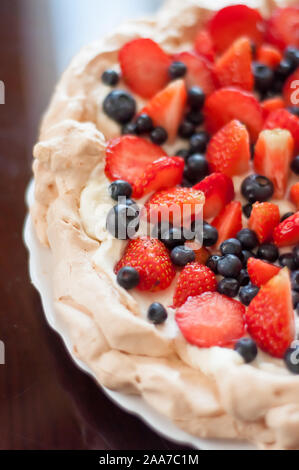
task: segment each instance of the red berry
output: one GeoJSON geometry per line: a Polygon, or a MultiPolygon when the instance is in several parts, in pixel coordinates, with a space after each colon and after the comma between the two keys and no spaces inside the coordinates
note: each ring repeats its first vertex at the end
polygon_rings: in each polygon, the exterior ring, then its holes
{"type": "Polygon", "coordinates": [[[217,286],[217,281],[214,273],[205,265],[194,262],[187,264],[181,272],[178,279],[175,289],[173,300],[173,306],[178,307],[185,303],[188,297],[192,296],[196,296],[205,292],[210,291],[215,291],[217,286]]]}
{"type": "Polygon", "coordinates": [[[218,216],[213,220],[212,225],[217,228],[218,232],[218,236],[217,247],[225,240],[229,238],[234,238],[238,232],[242,229],[242,209],[240,201],[233,201],[224,207],[218,216]]]}
{"type": "Polygon", "coordinates": [[[271,45],[267,44],[262,44],[257,50],[256,56],[256,60],[261,63],[273,69],[275,69],[282,59],[282,55],[280,51],[278,49],[271,45]]]}
{"type": "Polygon", "coordinates": [[[213,42],[211,37],[210,34],[207,29],[201,29],[197,34],[195,40],[194,46],[195,50],[196,53],[202,56],[203,56],[211,62],[213,62],[215,57],[215,50],[213,42]]]}
{"type": "Polygon", "coordinates": [[[205,197],[205,201],[203,211],[204,218],[207,219],[217,216],[222,209],[233,199],[235,194],[232,179],[226,175],[222,173],[213,173],[206,177],[200,182],[195,185],[193,189],[199,190],[203,192],[205,197]]]}
{"type": "Polygon", "coordinates": [[[264,125],[264,129],[277,129],[275,128],[285,129],[289,130],[293,137],[295,146],[295,150],[299,148],[299,118],[285,109],[278,109],[278,110],[271,112],[266,119],[264,125]]]}
{"type": "Polygon", "coordinates": [[[203,57],[201,57],[191,52],[184,52],[177,54],[174,58],[179,61],[184,63],[187,68],[186,83],[188,88],[193,86],[197,86],[201,88],[204,92],[207,95],[211,94],[216,88],[215,78],[212,67],[211,63],[203,57]]]}
{"type": "Polygon", "coordinates": [[[296,47],[299,47],[299,37],[298,33],[299,29],[299,10],[298,6],[276,9],[268,21],[267,25],[266,38],[267,41],[273,44],[282,50],[290,44],[296,47]]]}
{"type": "Polygon", "coordinates": [[[261,102],[261,106],[264,111],[265,117],[267,117],[272,111],[276,111],[277,109],[281,109],[285,107],[285,103],[283,99],[282,98],[277,96],[277,97],[268,98],[261,102]]]}
{"type": "Polygon", "coordinates": [[[261,203],[257,202],[253,204],[253,205],[250,217],[248,223],[248,227],[252,230],[256,232],[258,238],[260,243],[271,240],[275,227],[279,224],[280,218],[279,209],[277,205],[272,203],[266,202],[261,203]]]}
{"type": "Polygon", "coordinates": [[[298,244],[299,242],[299,212],[297,212],[286,219],[277,226],[274,231],[273,236],[274,241],[277,246],[280,247],[298,244]]]}
{"type": "Polygon", "coordinates": [[[299,182],[298,182],[293,185],[292,186],[290,190],[290,198],[293,203],[296,207],[297,210],[299,210],[299,182]]]}
{"type": "Polygon", "coordinates": [[[247,264],[247,268],[250,279],[253,284],[260,287],[267,282],[279,272],[280,268],[272,264],[262,260],[251,257],[248,260],[247,264]]]}

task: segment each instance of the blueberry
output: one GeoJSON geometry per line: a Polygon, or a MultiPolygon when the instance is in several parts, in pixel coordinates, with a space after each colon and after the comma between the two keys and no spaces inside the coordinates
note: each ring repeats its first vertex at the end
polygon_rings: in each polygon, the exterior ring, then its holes
{"type": "Polygon", "coordinates": [[[108,94],[103,103],[103,108],[106,114],[112,119],[121,124],[125,124],[131,120],[135,114],[136,110],[136,104],[135,100],[128,92],[121,90],[114,90],[108,94]]]}
{"type": "Polygon", "coordinates": [[[252,204],[249,203],[245,205],[242,208],[243,214],[248,218],[250,217],[252,209],[252,204]]]}
{"type": "Polygon", "coordinates": [[[153,122],[150,116],[145,113],[141,113],[136,120],[136,125],[137,133],[140,134],[148,133],[152,131],[154,126],[153,127],[153,122]]]}
{"type": "Polygon", "coordinates": [[[299,304],[299,292],[293,290],[292,292],[292,296],[293,308],[296,309],[299,304]]]}
{"type": "Polygon", "coordinates": [[[192,135],[190,142],[190,152],[193,153],[197,153],[197,152],[201,153],[205,152],[207,145],[209,141],[209,135],[204,131],[200,131],[192,135]]]}
{"type": "Polygon", "coordinates": [[[296,245],[293,249],[292,251],[296,265],[296,268],[299,268],[299,245],[296,245]]]}
{"type": "Polygon", "coordinates": [[[165,245],[167,248],[172,249],[177,246],[182,245],[184,244],[185,240],[182,229],[177,227],[170,227],[169,230],[163,231],[161,234],[161,240],[165,245]]]}
{"type": "Polygon", "coordinates": [[[118,271],[117,276],[117,281],[120,286],[127,290],[131,289],[135,287],[139,284],[140,278],[138,271],[134,268],[130,266],[125,266],[118,271]]]}
{"type": "Polygon", "coordinates": [[[240,286],[243,286],[247,285],[250,281],[250,279],[248,273],[246,269],[242,269],[239,274],[238,279],[240,286]]]}
{"type": "Polygon", "coordinates": [[[132,122],[130,122],[126,124],[122,127],[122,134],[125,135],[129,134],[134,135],[137,133],[137,128],[136,123],[132,122]]]}
{"type": "Polygon", "coordinates": [[[256,357],[258,352],[257,346],[254,340],[248,337],[244,337],[237,341],[234,347],[234,350],[239,353],[244,360],[245,363],[249,363],[253,361],[256,357]]]}
{"type": "Polygon", "coordinates": [[[262,202],[266,201],[272,197],[274,190],[273,184],[267,177],[256,174],[252,174],[244,179],[241,186],[241,190],[242,194],[249,202],[249,203],[253,203],[257,201],[262,202]]]}
{"type": "Polygon", "coordinates": [[[271,87],[273,82],[274,76],[273,72],[271,68],[263,64],[256,62],[257,63],[253,63],[253,72],[255,85],[255,89],[261,93],[265,93],[267,91],[272,88],[271,87]]]}
{"type": "Polygon", "coordinates": [[[178,134],[181,138],[188,139],[193,135],[195,131],[195,127],[193,123],[187,120],[184,120],[180,125],[178,130],[178,134]]]}
{"type": "Polygon", "coordinates": [[[274,74],[275,80],[284,82],[287,77],[293,72],[294,68],[292,63],[290,60],[282,59],[276,68],[274,74]]]}
{"type": "Polygon", "coordinates": [[[278,249],[275,244],[269,243],[265,243],[260,245],[257,251],[257,257],[261,259],[268,260],[266,261],[272,262],[276,261],[278,259],[279,253],[278,249]]]}
{"type": "Polygon", "coordinates": [[[158,145],[161,145],[166,142],[168,138],[168,134],[166,130],[162,127],[158,126],[152,130],[150,134],[150,138],[152,142],[158,145]]]}
{"type": "Polygon", "coordinates": [[[175,152],[175,155],[184,158],[184,159],[186,162],[190,155],[190,154],[188,149],[184,149],[182,148],[175,152]]]}
{"type": "Polygon", "coordinates": [[[290,167],[291,165],[291,170],[297,175],[299,175],[299,155],[295,156],[297,157],[294,157],[292,161],[290,167]]]}
{"type": "Polygon", "coordinates": [[[204,121],[204,117],[203,113],[199,110],[192,109],[187,113],[186,118],[186,119],[196,126],[197,126],[201,125],[204,121]]]}
{"type": "Polygon", "coordinates": [[[235,255],[239,257],[241,253],[242,249],[242,246],[240,241],[235,238],[230,238],[221,243],[220,248],[221,253],[224,255],[231,254],[235,255]]]}
{"type": "Polygon", "coordinates": [[[188,89],[188,103],[190,107],[194,109],[198,109],[198,110],[202,108],[205,100],[205,95],[203,91],[200,87],[196,86],[194,86],[188,89]]]}
{"type": "Polygon", "coordinates": [[[181,185],[182,187],[186,187],[190,188],[193,187],[193,183],[189,181],[186,177],[183,177],[182,182],[181,180],[181,185]]]}
{"type": "Polygon", "coordinates": [[[214,273],[218,273],[217,267],[218,263],[218,262],[221,258],[221,256],[215,255],[211,255],[208,259],[206,263],[206,266],[210,268],[214,273]]]}
{"type": "Polygon", "coordinates": [[[119,75],[115,70],[109,69],[104,71],[101,78],[103,83],[109,86],[115,86],[118,84],[119,80],[119,75]]]}
{"type": "Polygon", "coordinates": [[[182,77],[186,74],[187,70],[187,69],[186,65],[182,62],[178,61],[173,61],[169,67],[168,72],[171,79],[176,79],[182,77]]]}
{"type": "Polygon", "coordinates": [[[286,366],[288,370],[294,374],[299,374],[299,348],[297,345],[294,349],[294,347],[289,347],[286,351],[284,357],[284,361],[286,366]]]}
{"type": "Polygon", "coordinates": [[[153,228],[152,233],[152,237],[161,240],[162,236],[163,233],[168,231],[169,229],[173,227],[171,223],[165,221],[161,222],[158,222],[153,228]]]}
{"type": "Polygon", "coordinates": [[[167,312],[165,308],[161,303],[155,302],[149,306],[147,314],[149,321],[157,325],[158,324],[162,324],[167,318],[167,312]]]}
{"type": "Polygon", "coordinates": [[[195,261],[195,254],[193,250],[192,249],[185,246],[176,246],[171,252],[171,259],[173,263],[174,264],[178,266],[185,266],[187,263],[195,261]]]}
{"type": "Polygon", "coordinates": [[[239,258],[235,255],[231,254],[227,254],[218,261],[217,267],[218,273],[225,277],[233,278],[237,278],[239,275],[242,268],[242,264],[239,258]]]}
{"type": "Polygon", "coordinates": [[[291,273],[291,281],[292,289],[296,291],[299,291],[299,270],[296,270],[291,273]]]}
{"type": "Polygon", "coordinates": [[[298,118],[299,116],[299,106],[289,106],[291,107],[287,107],[287,110],[292,114],[297,116],[298,118]]]}
{"type": "Polygon", "coordinates": [[[283,267],[287,266],[290,270],[295,270],[296,268],[296,261],[295,261],[293,253],[285,253],[279,256],[279,264],[283,267]]]}
{"type": "Polygon", "coordinates": [[[117,180],[113,182],[109,186],[108,190],[111,197],[113,199],[117,201],[119,197],[126,197],[130,198],[132,194],[132,188],[131,184],[126,181],[122,180],[117,180]]]}
{"type": "Polygon", "coordinates": [[[299,66],[299,49],[293,46],[289,46],[285,49],[284,54],[284,58],[292,64],[293,68],[297,68],[295,67],[299,66]]]}
{"type": "Polygon", "coordinates": [[[294,212],[288,212],[286,213],[281,217],[280,222],[282,222],[291,216],[294,215],[294,212]]]}
{"type": "Polygon", "coordinates": [[[242,262],[244,267],[247,267],[247,263],[249,258],[254,257],[255,257],[255,255],[252,251],[248,250],[242,250],[240,258],[242,262]]]}
{"type": "Polygon", "coordinates": [[[217,288],[218,292],[229,297],[233,297],[237,296],[239,289],[239,283],[236,279],[232,278],[223,278],[218,284],[217,288]]]}
{"type": "Polygon", "coordinates": [[[244,305],[248,306],[252,300],[257,294],[259,291],[259,287],[256,286],[250,283],[249,284],[241,288],[239,292],[239,296],[241,301],[244,305]]]}
{"type": "Polygon", "coordinates": [[[203,224],[203,241],[202,239],[203,246],[211,246],[215,244],[217,242],[218,238],[218,232],[216,228],[205,222],[203,224]]]}
{"type": "Polygon", "coordinates": [[[109,212],[107,216],[106,225],[107,229],[115,238],[123,240],[133,237],[137,231],[139,227],[139,210],[137,205],[131,200],[127,200],[125,204],[118,204],[113,207],[109,212]],[[127,202],[132,201],[132,204],[127,202]]]}
{"type": "Polygon", "coordinates": [[[244,228],[237,233],[236,237],[241,243],[243,248],[250,250],[254,248],[258,245],[258,239],[256,234],[254,231],[247,228],[244,228]]]}
{"type": "Polygon", "coordinates": [[[188,159],[186,165],[186,176],[191,182],[196,183],[203,179],[203,178],[209,174],[209,165],[204,155],[197,153],[193,153],[188,159]]]}

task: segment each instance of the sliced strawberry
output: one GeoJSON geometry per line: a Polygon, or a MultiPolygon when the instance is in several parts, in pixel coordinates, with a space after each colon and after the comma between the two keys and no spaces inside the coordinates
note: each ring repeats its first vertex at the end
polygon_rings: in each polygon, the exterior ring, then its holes
{"type": "Polygon", "coordinates": [[[134,192],[133,197],[140,198],[149,193],[161,189],[174,187],[180,183],[183,177],[184,165],[184,160],[179,157],[161,157],[161,158],[148,165],[143,174],[136,182],[134,186],[134,192]]]}
{"type": "Polygon", "coordinates": [[[252,93],[232,87],[226,87],[218,90],[208,97],[205,103],[204,112],[206,119],[206,127],[207,131],[213,134],[230,121],[236,119],[245,124],[253,141],[256,141],[257,137],[263,126],[264,122],[264,113],[259,102],[252,93]]]}
{"type": "Polygon", "coordinates": [[[173,306],[178,307],[185,303],[188,297],[192,296],[196,296],[205,292],[210,291],[215,291],[217,286],[217,281],[215,275],[211,269],[204,265],[194,262],[186,265],[179,275],[175,289],[173,300],[173,306]]]}
{"type": "Polygon", "coordinates": [[[144,173],[148,165],[160,158],[167,155],[165,151],[160,147],[142,138],[130,135],[125,135],[120,137],[114,138],[108,142],[106,149],[106,157],[105,174],[110,180],[123,179],[134,185],[144,173]]]}
{"type": "Polygon", "coordinates": [[[233,86],[239,87],[245,90],[251,91],[253,89],[254,81],[252,70],[252,52],[250,40],[245,37],[241,37],[234,42],[223,54],[216,62],[214,69],[216,75],[220,86],[222,87],[233,86]]]}
{"type": "Polygon", "coordinates": [[[288,179],[290,163],[292,159],[294,150],[294,139],[288,130],[278,129],[271,130],[266,130],[261,132],[257,141],[254,154],[254,166],[256,173],[263,175],[270,179],[273,183],[275,189],[274,196],[279,199],[283,198],[286,190],[288,179]]]}
{"type": "Polygon", "coordinates": [[[202,56],[203,56],[211,62],[213,62],[215,57],[215,50],[213,42],[210,34],[208,30],[206,29],[201,29],[197,34],[195,40],[194,46],[195,50],[196,53],[202,56]]]}
{"type": "Polygon", "coordinates": [[[256,232],[258,238],[260,243],[271,240],[275,228],[279,224],[280,218],[279,209],[277,205],[272,203],[266,202],[261,203],[258,202],[254,203],[248,223],[248,227],[252,230],[256,232]]]}
{"type": "Polygon", "coordinates": [[[299,37],[298,33],[299,29],[299,10],[298,6],[276,9],[268,21],[267,25],[266,38],[267,41],[273,44],[282,50],[288,45],[290,44],[296,47],[299,47],[299,37]]]}
{"type": "Polygon", "coordinates": [[[200,182],[195,185],[193,189],[199,190],[203,192],[205,196],[205,201],[203,210],[203,214],[205,219],[209,219],[218,215],[221,210],[233,199],[235,194],[232,179],[226,175],[222,173],[213,173],[206,177],[200,182]]]}
{"type": "Polygon", "coordinates": [[[264,111],[265,117],[266,117],[273,111],[278,110],[276,109],[281,109],[285,107],[285,103],[283,99],[281,97],[275,96],[276,97],[269,98],[261,102],[261,106],[264,111]]]}
{"type": "Polygon", "coordinates": [[[273,69],[275,69],[282,59],[282,55],[279,49],[269,44],[262,44],[257,50],[256,56],[256,60],[259,62],[264,64],[273,69]]]}
{"type": "Polygon", "coordinates": [[[194,240],[195,241],[186,241],[184,245],[189,248],[193,250],[195,254],[195,260],[197,263],[205,265],[207,261],[211,254],[208,250],[208,249],[202,246],[198,241],[194,240]]]}
{"type": "Polygon", "coordinates": [[[294,214],[286,219],[277,226],[274,231],[273,236],[274,241],[277,246],[280,247],[294,245],[299,243],[299,211],[294,214]]]}
{"type": "Polygon", "coordinates": [[[232,120],[222,128],[213,136],[208,145],[206,157],[212,170],[217,172],[221,172],[231,177],[249,171],[250,153],[249,136],[246,127],[237,120],[232,120]]]}
{"type": "Polygon", "coordinates": [[[166,86],[169,80],[168,69],[171,63],[170,57],[161,49],[159,45],[150,39],[146,38],[138,38],[126,43],[121,49],[119,53],[119,60],[124,80],[133,91],[144,98],[150,98],[166,86]]]}
{"type": "Polygon", "coordinates": [[[289,130],[292,135],[294,139],[295,150],[299,149],[299,117],[291,113],[285,109],[278,109],[278,110],[271,112],[265,121],[264,125],[264,129],[274,129],[278,128],[285,129],[289,130]]]}
{"type": "Polygon", "coordinates": [[[283,90],[283,96],[287,106],[294,106],[299,105],[299,67],[297,67],[297,68],[288,78],[285,82],[283,90]]]}
{"type": "Polygon", "coordinates": [[[261,286],[267,282],[279,272],[280,268],[272,264],[262,260],[252,257],[248,259],[247,266],[247,270],[251,281],[254,285],[261,286]]]}
{"type": "Polygon", "coordinates": [[[244,319],[245,311],[245,307],[238,301],[227,297],[216,292],[207,292],[194,297],[189,297],[187,301],[177,310],[175,317],[177,323],[184,337],[189,343],[199,347],[206,348],[215,346],[222,347],[231,347],[245,332],[245,323],[244,319]]]}
{"type": "Polygon", "coordinates": [[[171,262],[168,250],[160,240],[144,237],[140,237],[142,238],[133,239],[128,242],[124,255],[115,267],[115,273],[125,266],[129,266],[134,268],[138,271],[140,278],[137,288],[140,290],[152,291],[158,291],[166,289],[171,283],[175,275],[175,270],[171,262]]]}
{"type": "Polygon", "coordinates": [[[262,350],[275,357],[282,358],[286,350],[294,339],[295,331],[295,322],[292,301],[291,288],[288,269],[284,267],[278,274],[263,285],[258,293],[251,302],[246,313],[246,320],[249,333],[262,350]]]}
{"type": "Polygon", "coordinates": [[[230,46],[235,40],[241,36],[246,36],[253,41],[256,45],[260,45],[263,41],[264,29],[264,22],[262,16],[258,11],[243,5],[232,5],[224,8],[218,11],[211,19],[209,25],[209,30],[213,41],[218,52],[222,52],[230,46]]]}
{"type": "Polygon", "coordinates": [[[218,216],[213,220],[212,225],[217,228],[218,232],[218,236],[217,247],[225,240],[229,238],[234,238],[238,232],[242,229],[242,212],[241,203],[238,201],[232,201],[231,203],[224,207],[218,216]]]}
{"type": "Polygon", "coordinates": [[[172,82],[165,88],[153,97],[142,110],[141,113],[147,113],[151,118],[156,126],[161,126],[167,131],[169,140],[173,141],[177,134],[178,128],[182,120],[187,100],[187,94],[184,80],[177,80],[172,82]]]}
{"type": "Polygon", "coordinates": [[[183,52],[174,56],[175,60],[183,62],[187,67],[187,72],[186,79],[187,87],[195,86],[199,86],[204,92],[207,95],[211,94],[216,88],[215,83],[215,79],[211,63],[203,57],[201,57],[191,52],[183,52]]]}
{"type": "Polygon", "coordinates": [[[298,182],[293,185],[292,186],[290,190],[290,198],[293,203],[296,207],[297,210],[299,210],[299,182],[298,182]]]}

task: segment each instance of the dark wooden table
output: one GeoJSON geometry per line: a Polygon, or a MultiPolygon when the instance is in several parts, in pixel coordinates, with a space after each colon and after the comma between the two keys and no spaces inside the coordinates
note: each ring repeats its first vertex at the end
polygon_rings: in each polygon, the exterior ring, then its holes
{"type": "Polygon", "coordinates": [[[35,137],[31,117],[32,116],[23,78],[26,66],[23,52],[24,34],[30,31],[30,25],[22,25],[23,17],[20,13],[20,6],[25,0],[0,0],[0,80],[4,81],[6,89],[6,104],[0,106],[0,161],[1,167],[0,186],[0,283],[1,289],[0,318],[0,339],[5,343],[6,363],[0,366],[0,449],[115,449],[168,450],[182,448],[161,437],[150,429],[139,419],[121,410],[110,401],[90,378],[76,368],[59,338],[46,323],[38,294],[30,283],[27,268],[27,254],[22,239],[22,231],[25,214],[24,193],[31,176],[31,148],[35,137]]]}

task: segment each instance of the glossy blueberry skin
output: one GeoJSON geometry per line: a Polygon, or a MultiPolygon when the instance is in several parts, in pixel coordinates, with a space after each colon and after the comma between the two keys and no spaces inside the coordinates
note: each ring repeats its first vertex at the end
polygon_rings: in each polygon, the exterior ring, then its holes
{"type": "Polygon", "coordinates": [[[112,119],[121,124],[125,124],[131,120],[135,114],[136,110],[136,102],[134,98],[127,92],[123,90],[114,90],[107,95],[104,101],[103,106],[104,112],[112,119]]]}
{"type": "Polygon", "coordinates": [[[192,249],[185,246],[178,246],[172,249],[170,256],[173,263],[174,264],[178,266],[184,266],[189,263],[195,261],[195,253],[192,249]]]}
{"type": "Polygon", "coordinates": [[[235,238],[230,238],[221,243],[220,248],[222,255],[232,254],[238,256],[238,258],[241,254],[242,248],[241,242],[235,238]]]}
{"type": "Polygon", "coordinates": [[[126,197],[130,198],[132,194],[132,186],[127,181],[121,180],[117,180],[113,182],[109,186],[108,190],[111,197],[113,199],[117,201],[119,197],[126,197]]]}
{"type": "Polygon", "coordinates": [[[209,141],[209,135],[204,131],[200,131],[196,133],[190,138],[190,153],[204,153],[206,150],[207,145],[209,141]]]}
{"type": "Polygon", "coordinates": [[[177,150],[175,153],[176,156],[180,156],[180,157],[184,158],[185,161],[187,161],[190,155],[189,150],[184,148],[177,150]]]}
{"type": "Polygon", "coordinates": [[[256,286],[250,283],[249,284],[241,288],[239,292],[239,296],[241,301],[244,305],[248,306],[252,300],[257,294],[259,291],[259,287],[256,286]]]}
{"type": "Polygon", "coordinates": [[[137,134],[137,130],[136,123],[132,122],[130,122],[128,123],[123,125],[122,130],[122,134],[125,135],[135,135],[137,134]]]}
{"type": "Polygon", "coordinates": [[[117,281],[120,286],[127,290],[131,289],[135,287],[139,284],[140,278],[138,271],[134,268],[129,266],[125,266],[118,271],[117,276],[117,281]]]}
{"type": "Polygon", "coordinates": [[[267,261],[272,262],[276,261],[278,259],[279,253],[278,249],[275,244],[269,243],[265,243],[260,245],[257,251],[257,257],[261,259],[263,259],[267,261]]]}
{"type": "Polygon", "coordinates": [[[255,89],[261,93],[264,93],[271,89],[273,83],[274,77],[274,76],[273,72],[271,68],[263,64],[256,62],[257,63],[253,63],[253,72],[255,85],[255,89]]]}
{"type": "Polygon", "coordinates": [[[299,175],[299,155],[295,156],[297,157],[294,157],[292,161],[290,166],[292,171],[297,175],[299,175]]]}
{"type": "Polygon", "coordinates": [[[154,127],[153,122],[150,116],[145,113],[143,113],[139,115],[136,120],[136,125],[137,133],[140,134],[148,133],[152,131],[154,127]]]}
{"type": "Polygon", "coordinates": [[[186,119],[196,126],[203,124],[204,120],[204,116],[202,112],[200,110],[192,109],[186,114],[186,119]]]}
{"type": "Polygon", "coordinates": [[[209,257],[206,263],[206,266],[210,268],[216,275],[218,272],[217,268],[218,262],[221,258],[222,257],[217,255],[213,255],[209,257]]]}
{"type": "Polygon", "coordinates": [[[168,134],[166,130],[162,127],[161,126],[157,126],[151,131],[150,136],[151,141],[157,145],[161,145],[165,143],[166,142],[168,138],[168,134]]]}
{"type": "Polygon", "coordinates": [[[186,175],[188,179],[189,180],[195,184],[196,183],[203,179],[203,178],[209,174],[209,165],[204,155],[197,153],[191,155],[188,159],[186,163],[186,175]]]}
{"type": "Polygon", "coordinates": [[[287,77],[293,72],[294,68],[292,63],[290,60],[283,58],[276,68],[274,74],[274,83],[277,82],[284,82],[287,77]]]}
{"type": "Polygon", "coordinates": [[[298,268],[299,270],[299,245],[297,245],[293,248],[292,252],[294,256],[294,259],[296,264],[296,268],[298,268]]]}
{"type": "Polygon", "coordinates": [[[180,125],[179,127],[178,134],[181,138],[188,139],[193,135],[195,131],[195,127],[193,123],[187,120],[184,120],[180,125]]]}
{"type": "Polygon", "coordinates": [[[240,286],[244,286],[250,283],[250,279],[249,275],[246,269],[242,269],[239,274],[238,279],[240,286]]]}
{"type": "Polygon", "coordinates": [[[240,258],[242,262],[244,267],[246,268],[247,266],[248,259],[252,257],[256,257],[254,253],[252,251],[248,250],[242,250],[240,258]]]}
{"type": "Polygon", "coordinates": [[[182,245],[184,244],[185,240],[181,228],[174,227],[170,227],[169,230],[163,231],[161,234],[161,241],[163,242],[165,246],[171,250],[177,246],[182,245]]]}
{"type": "Polygon", "coordinates": [[[252,250],[254,248],[258,245],[258,239],[256,234],[253,230],[246,228],[244,228],[237,233],[236,237],[241,243],[243,248],[248,250],[252,250]]]}
{"type": "Polygon", "coordinates": [[[248,218],[250,217],[252,209],[252,204],[249,203],[245,205],[242,208],[243,214],[248,218]]]}
{"type": "Polygon", "coordinates": [[[292,64],[295,69],[298,65],[299,67],[299,49],[293,46],[289,46],[285,49],[284,54],[284,58],[292,64]]]}
{"type": "Polygon", "coordinates": [[[288,370],[294,374],[299,374],[299,350],[298,346],[295,348],[288,348],[284,356],[284,361],[286,366],[288,370]]]}
{"type": "Polygon", "coordinates": [[[238,280],[233,278],[223,278],[218,284],[217,288],[218,292],[229,297],[233,297],[237,296],[239,289],[240,286],[238,280]]]}
{"type": "Polygon", "coordinates": [[[150,305],[148,309],[147,316],[149,321],[156,325],[164,323],[167,318],[167,312],[165,308],[161,303],[155,302],[150,305]]]}
{"type": "Polygon", "coordinates": [[[244,360],[245,363],[249,363],[253,361],[256,358],[258,351],[256,344],[254,340],[248,337],[244,337],[237,341],[234,347],[234,350],[240,354],[244,360]]]}
{"type": "Polygon", "coordinates": [[[293,213],[295,212],[288,212],[286,213],[281,217],[280,222],[282,222],[288,218],[289,217],[295,214],[293,213]]]}
{"type": "Polygon", "coordinates": [[[279,256],[279,264],[283,267],[287,266],[291,271],[296,269],[296,261],[295,261],[293,253],[285,253],[279,256]]]}
{"type": "Polygon", "coordinates": [[[187,68],[185,64],[183,62],[177,61],[173,61],[169,67],[168,72],[171,79],[175,79],[183,77],[186,73],[187,72],[187,68]]]}
{"type": "Polygon", "coordinates": [[[293,308],[296,309],[299,304],[299,292],[293,290],[292,292],[292,296],[293,308]]]}
{"type": "Polygon", "coordinates": [[[205,222],[203,224],[203,241],[202,239],[203,246],[207,247],[210,246],[214,245],[217,242],[218,238],[218,232],[216,228],[209,224],[205,222]]]}
{"type": "Polygon", "coordinates": [[[292,289],[299,292],[299,270],[296,270],[291,273],[291,283],[292,289]]]}
{"type": "Polygon", "coordinates": [[[101,78],[103,83],[109,86],[115,86],[118,84],[119,80],[119,75],[116,71],[111,69],[108,69],[104,71],[101,78]]]}
{"type": "Polygon", "coordinates": [[[218,273],[225,277],[233,278],[237,278],[239,275],[242,268],[242,263],[238,257],[232,254],[228,254],[224,256],[218,261],[217,267],[218,273]]]}
{"type": "Polygon", "coordinates": [[[188,89],[188,103],[191,108],[200,110],[203,106],[205,99],[205,95],[203,91],[200,87],[194,86],[188,89]]]}
{"type": "Polygon", "coordinates": [[[266,201],[272,197],[274,190],[273,184],[267,177],[256,174],[252,174],[245,178],[242,183],[241,188],[242,195],[250,202],[248,203],[253,203],[257,201],[262,202],[266,201]]]}
{"type": "Polygon", "coordinates": [[[299,117],[299,106],[289,106],[291,107],[287,107],[287,110],[292,114],[297,115],[295,116],[299,117]]]}

